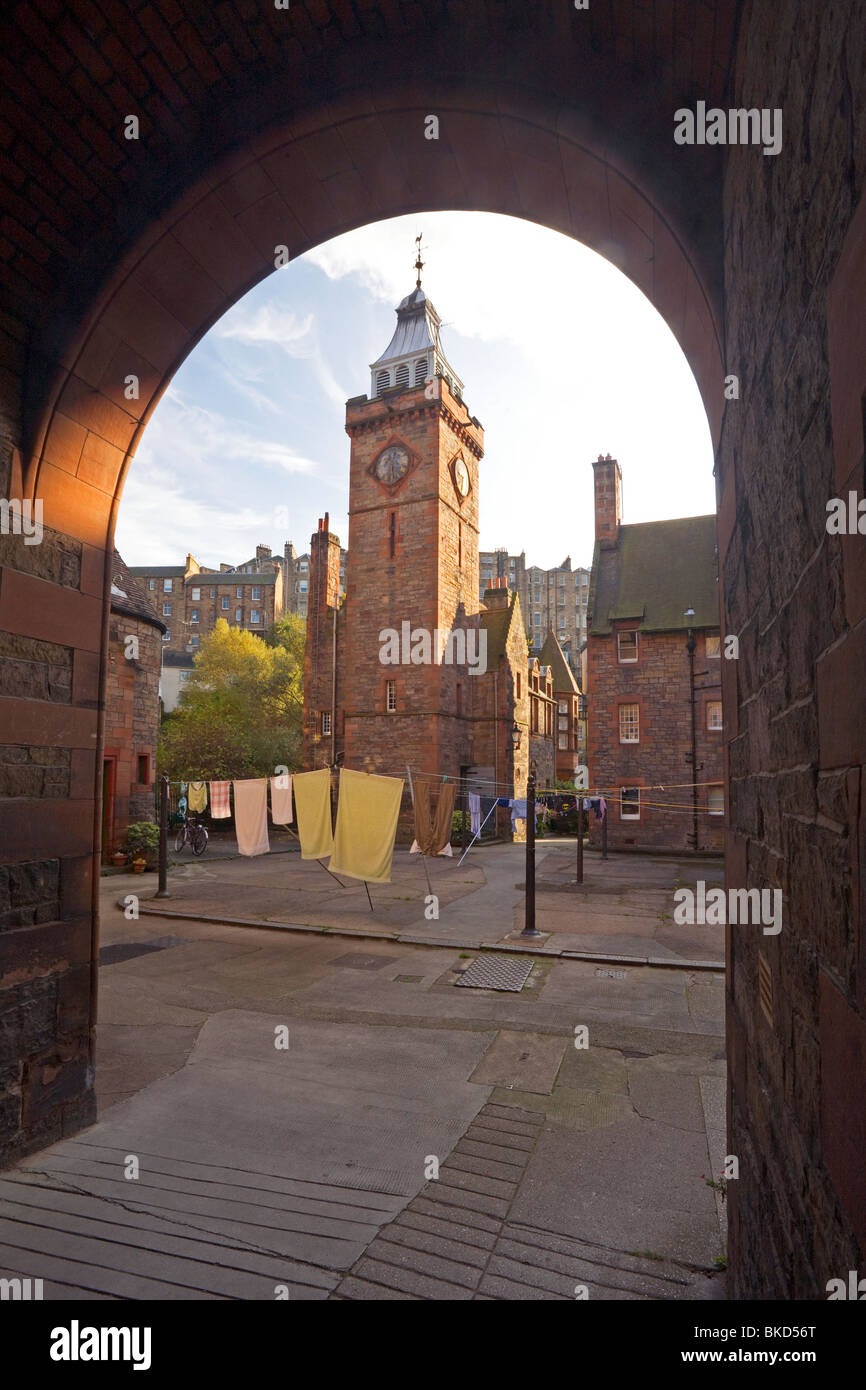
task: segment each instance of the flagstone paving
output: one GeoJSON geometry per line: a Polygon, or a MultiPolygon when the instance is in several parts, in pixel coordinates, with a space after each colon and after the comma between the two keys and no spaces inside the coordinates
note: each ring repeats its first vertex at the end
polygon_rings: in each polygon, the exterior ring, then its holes
{"type": "Polygon", "coordinates": [[[98,1124],[0,1173],[0,1276],[42,1278],[48,1299],[564,1299],[697,1299],[723,1297],[724,1205],[708,1181],[720,1176],[724,1155],[723,977],[719,972],[643,967],[606,968],[536,952],[528,982],[518,994],[453,987],[474,950],[151,917],[129,920],[114,906],[117,884],[106,885],[97,1056],[98,1124]]]}

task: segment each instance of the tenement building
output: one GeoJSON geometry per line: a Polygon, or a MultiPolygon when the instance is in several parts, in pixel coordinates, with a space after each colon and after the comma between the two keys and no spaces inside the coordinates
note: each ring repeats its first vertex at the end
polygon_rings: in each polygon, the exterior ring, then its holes
{"type": "Polygon", "coordinates": [[[480,596],[494,578],[504,578],[519,595],[530,651],[540,658],[548,630],[553,630],[569,664],[580,680],[582,668],[581,653],[585,648],[587,636],[586,621],[590,571],[584,567],[572,568],[570,555],[559,566],[549,569],[526,565],[525,552],[510,555],[505,547],[480,552],[480,596]]]}
{"type": "Polygon", "coordinates": [[[479,600],[479,503],[483,429],[463,399],[463,385],[443,354],[438,313],[419,285],[399,304],[393,338],[371,369],[371,392],[346,403],[346,429],[350,438],[349,535],[345,601],[340,602],[340,545],[325,516],[312,540],[305,668],[304,767],[313,768],[341,763],[350,768],[404,777],[408,774],[473,778],[479,790],[497,788],[498,795],[524,797],[536,720],[551,716],[532,712],[535,704],[552,707],[552,694],[537,688],[531,704],[527,645],[519,598],[504,577],[497,577],[479,600]]]}
{"type": "MultiPolygon", "coordinates": [[[[621,465],[608,455],[594,462],[595,544],[589,602],[588,685],[588,761],[590,786],[606,798],[609,810],[608,839],[612,848],[647,847],[689,850],[721,850],[725,823],[721,665],[715,515],[623,526],[621,465]]],[[[597,841],[601,825],[592,817],[589,833],[597,841]]]]}

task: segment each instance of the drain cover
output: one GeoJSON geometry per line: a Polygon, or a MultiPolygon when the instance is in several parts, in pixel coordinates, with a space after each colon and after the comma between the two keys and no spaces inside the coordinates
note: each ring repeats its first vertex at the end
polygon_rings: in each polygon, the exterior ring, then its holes
{"type": "Polygon", "coordinates": [[[483,956],[476,959],[461,975],[454,984],[473,988],[520,992],[532,969],[532,961],[521,958],[483,956]]]}
{"type": "Polygon", "coordinates": [[[599,968],[595,972],[597,977],[601,978],[622,979],[627,978],[627,971],[612,970],[599,968]]]}
{"type": "Polygon", "coordinates": [[[395,961],[400,958],[386,955],[378,956],[356,953],[350,953],[334,959],[330,964],[347,968],[375,970],[395,961]]]}

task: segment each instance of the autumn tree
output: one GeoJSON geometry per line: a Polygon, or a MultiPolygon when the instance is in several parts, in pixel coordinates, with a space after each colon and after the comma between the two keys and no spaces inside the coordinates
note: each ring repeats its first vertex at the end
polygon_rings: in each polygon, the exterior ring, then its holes
{"type": "Polygon", "coordinates": [[[160,765],[172,780],[213,780],[268,776],[281,764],[295,771],[299,764],[303,708],[303,630],[279,620],[280,630],[266,640],[220,620],[202,642],[176,711],[164,718],[160,746],[160,765]]]}

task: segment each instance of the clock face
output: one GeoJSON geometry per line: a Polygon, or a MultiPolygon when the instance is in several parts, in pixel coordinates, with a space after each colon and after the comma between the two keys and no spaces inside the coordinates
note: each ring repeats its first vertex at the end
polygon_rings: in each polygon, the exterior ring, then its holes
{"type": "Polygon", "coordinates": [[[377,460],[375,466],[376,477],[382,482],[392,486],[401,481],[407,472],[410,460],[406,449],[398,445],[392,445],[384,450],[377,460]]]}
{"type": "Polygon", "coordinates": [[[458,459],[454,466],[454,481],[460,496],[464,498],[468,495],[470,484],[469,472],[465,463],[462,459],[458,459]]]}

